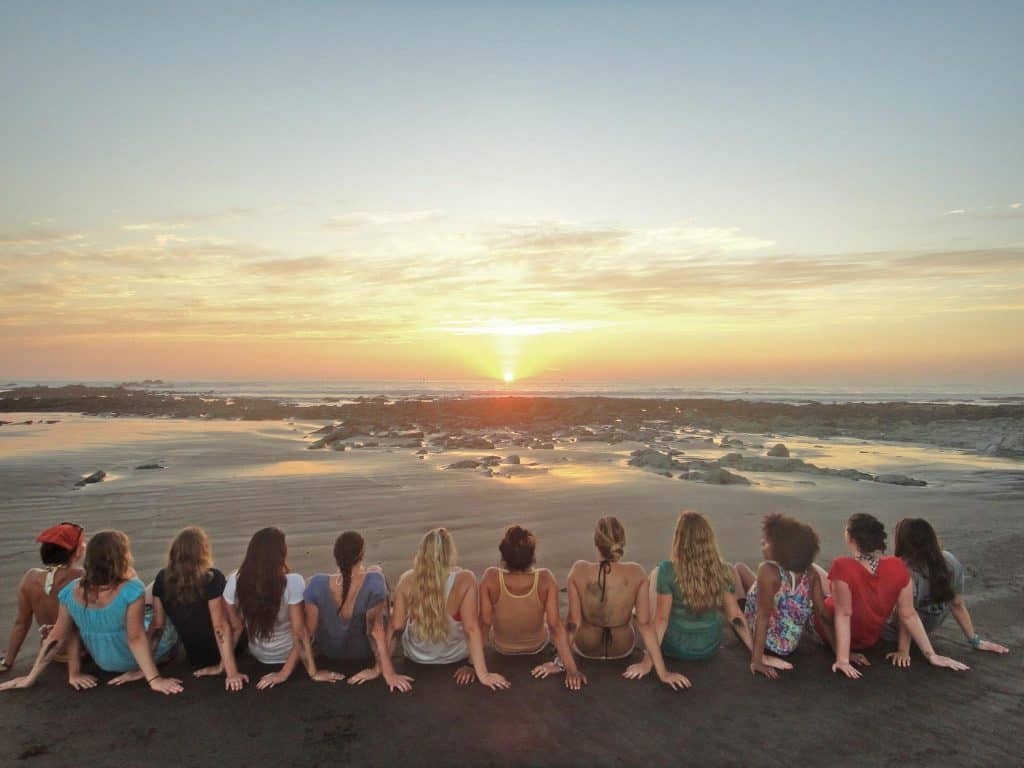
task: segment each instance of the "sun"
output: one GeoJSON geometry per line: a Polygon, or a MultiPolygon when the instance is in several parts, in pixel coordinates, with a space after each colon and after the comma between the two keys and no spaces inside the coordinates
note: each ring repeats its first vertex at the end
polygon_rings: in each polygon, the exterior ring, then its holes
{"type": "Polygon", "coordinates": [[[510,371],[506,371],[503,375],[503,380],[506,384],[510,384],[515,381],[515,377],[514,373],[510,371]]]}

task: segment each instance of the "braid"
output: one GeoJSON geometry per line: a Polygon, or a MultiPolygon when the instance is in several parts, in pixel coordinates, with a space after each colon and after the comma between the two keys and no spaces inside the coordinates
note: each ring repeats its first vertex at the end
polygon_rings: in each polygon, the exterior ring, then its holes
{"type": "Polygon", "coordinates": [[[340,572],[342,581],[342,594],[338,610],[339,616],[350,592],[352,578],[352,571],[356,564],[362,559],[364,552],[364,540],[359,533],[352,531],[346,531],[337,538],[334,548],[334,557],[340,572]]]}

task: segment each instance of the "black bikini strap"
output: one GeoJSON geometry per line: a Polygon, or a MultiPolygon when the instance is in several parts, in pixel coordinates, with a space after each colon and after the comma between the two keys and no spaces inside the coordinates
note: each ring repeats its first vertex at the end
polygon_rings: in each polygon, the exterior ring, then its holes
{"type": "Polygon", "coordinates": [[[600,601],[603,605],[606,599],[606,588],[607,574],[610,573],[611,567],[611,560],[605,559],[599,562],[598,585],[601,590],[601,596],[600,601]]]}

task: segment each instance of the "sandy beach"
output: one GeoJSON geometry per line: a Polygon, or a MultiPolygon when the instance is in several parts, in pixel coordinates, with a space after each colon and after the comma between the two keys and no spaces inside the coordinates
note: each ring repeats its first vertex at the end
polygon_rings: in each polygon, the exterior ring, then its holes
{"type": "MultiPolygon", "coordinates": [[[[361,765],[569,765],[573,764],[856,765],[1018,765],[1021,754],[1014,735],[1024,724],[1022,666],[1023,527],[1024,469],[1018,460],[932,445],[834,437],[701,431],[610,442],[569,435],[544,448],[517,444],[511,431],[490,449],[443,447],[431,437],[348,436],[318,451],[309,447],[332,430],[329,421],[296,419],[249,421],[90,416],[66,412],[8,412],[0,434],[0,553],[0,629],[9,632],[16,579],[37,559],[33,536],[51,522],[75,519],[91,531],[114,526],[130,534],[139,574],[151,580],[175,531],[188,523],[201,524],[211,536],[218,566],[227,572],[238,566],[250,533],[265,525],[279,525],[288,535],[290,567],[306,576],[332,569],[332,539],[345,528],[360,530],[368,541],[367,561],[380,562],[392,584],[406,567],[424,529],[443,523],[455,533],[462,565],[478,573],[496,562],[499,534],[511,521],[528,525],[539,536],[539,562],[563,579],[574,559],[590,558],[593,522],[601,514],[616,513],[627,527],[627,558],[651,567],[668,554],[675,517],[682,508],[699,509],[712,519],[725,558],[757,564],[760,518],[769,511],[783,511],[813,524],[821,534],[823,565],[842,552],[842,523],[852,511],[872,511],[890,527],[903,516],[926,516],[968,569],[968,602],[979,630],[1013,649],[1002,657],[971,651],[952,620],[935,637],[936,648],[973,666],[963,675],[929,668],[919,656],[909,671],[890,668],[879,648],[863,681],[848,681],[829,673],[830,655],[805,639],[794,660],[796,669],[776,682],[750,676],[742,647],[733,636],[711,662],[670,664],[692,678],[693,689],[675,694],[652,679],[634,683],[620,678],[624,663],[586,663],[590,686],[574,695],[554,680],[531,680],[531,660],[490,655],[489,664],[513,682],[510,692],[460,689],[449,679],[450,670],[398,663],[418,680],[411,695],[388,694],[380,682],[361,687],[314,685],[301,672],[274,691],[227,694],[217,680],[187,681],[184,695],[164,699],[139,686],[74,693],[55,666],[32,691],[3,695],[0,718],[6,734],[1,761],[31,760],[32,765],[175,763],[206,765],[318,765],[345,759],[361,765]],[[908,486],[799,471],[738,471],[751,485],[722,485],[657,474],[657,468],[629,466],[639,451],[659,450],[678,464],[715,461],[730,452],[757,458],[782,441],[793,458],[827,469],[854,469],[869,476],[901,475],[927,484],[908,486]],[[447,469],[452,463],[500,456],[494,467],[447,469]],[[75,489],[74,482],[100,468],[108,474],[102,482],[75,489]]],[[[28,671],[36,644],[28,641],[14,673],[28,671]]],[[[245,658],[243,668],[258,675],[259,665],[245,658]]],[[[171,670],[186,677],[186,666],[177,661],[171,670]]]]}

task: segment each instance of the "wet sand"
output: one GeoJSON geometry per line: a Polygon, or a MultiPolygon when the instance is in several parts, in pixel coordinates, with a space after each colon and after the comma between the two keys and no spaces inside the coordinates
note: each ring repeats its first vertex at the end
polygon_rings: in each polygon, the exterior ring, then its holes
{"type": "MultiPolygon", "coordinates": [[[[668,553],[676,515],[681,508],[696,508],[711,517],[725,558],[757,563],[760,517],[771,510],[790,513],[815,525],[823,540],[822,563],[841,553],[843,520],[853,511],[870,510],[890,526],[903,516],[926,516],[968,569],[968,602],[979,631],[1013,649],[1003,657],[971,651],[952,621],[935,636],[936,649],[973,665],[967,674],[930,669],[919,656],[909,671],[888,667],[879,648],[863,681],[847,681],[829,673],[830,655],[805,640],[793,661],[797,668],[776,682],[750,676],[746,654],[735,637],[708,663],[669,663],[692,679],[693,689],[675,694],[652,679],[632,683],[618,677],[625,663],[585,663],[591,686],[574,695],[555,680],[533,681],[528,672],[533,660],[489,655],[489,664],[514,683],[508,692],[456,687],[449,670],[399,663],[418,680],[412,695],[388,694],[380,681],[357,687],[312,684],[301,671],[278,689],[227,694],[218,680],[186,681],[186,693],[166,699],[140,686],[73,693],[55,665],[33,690],[0,696],[1,763],[49,766],[76,764],[324,765],[342,760],[364,765],[614,765],[789,765],[801,763],[844,765],[1021,765],[1017,734],[1024,725],[1023,519],[1024,467],[1017,461],[917,445],[787,436],[792,454],[824,466],[913,475],[929,482],[923,488],[775,473],[747,473],[751,487],[703,485],[625,466],[637,443],[580,442],[550,449],[508,448],[433,453],[420,460],[411,447],[310,451],[305,435],[324,422],[245,422],[91,417],[54,413],[57,424],[4,425],[0,440],[0,633],[9,632],[16,581],[37,560],[33,536],[52,521],[77,520],[90,531],[116,526],[131,535],[139,574],[152,579],[176,530],[192,522],[209,531],[219,568],[236,568],[250,534],[263,525],[280,525],[288,535],[291,568],[305,576],[330,569],[333,539],[342,528],[360,529],[368,540],[368,560],[382,563],[392,584],[407,566],[424,529],[443,523],[454,531],[462,565],[478,572],[496,561],[499,532],[511,521],[529,525],[540,537],[539,562],[563,578],[574,559],[591,556],[592,524],[600,514],[616,513],[627,526],[627,556],[651,568],[668,553]],[[484,477],[478,471],[442,469],[459,459],[515,452],[524,464],[510,477],[484,477]],[[109,473],[105,482],[72,491],[74,481],[99,468],[109,473]],[[166,470],[135,470],[149,461],[162,461],[166,470]]],[[[28,670],[36,644],[30,635],[13,674],[28,670]]],[[[39,414],[11,414],[6,420],[39,420],[39,414]]],[[[249,658],[242,665],[253,675],[264,671],[249,658]]]]}

